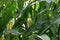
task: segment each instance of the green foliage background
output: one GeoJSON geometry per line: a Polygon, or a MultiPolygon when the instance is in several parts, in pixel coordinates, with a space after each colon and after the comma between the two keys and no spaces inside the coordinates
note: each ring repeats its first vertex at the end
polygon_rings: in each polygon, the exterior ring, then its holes
{"type": "Polygon", "coordinates": [[[0,40],[60,40],[60,0],[0,0],[0,40]]]}

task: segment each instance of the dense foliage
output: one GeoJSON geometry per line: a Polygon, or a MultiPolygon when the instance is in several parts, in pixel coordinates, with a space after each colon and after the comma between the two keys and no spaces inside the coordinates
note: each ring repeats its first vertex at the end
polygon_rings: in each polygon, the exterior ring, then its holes
{"type": "Polygon", "coordinates": [[[0,40],[60,40],[60,0],[0,0],[0,40]]]}

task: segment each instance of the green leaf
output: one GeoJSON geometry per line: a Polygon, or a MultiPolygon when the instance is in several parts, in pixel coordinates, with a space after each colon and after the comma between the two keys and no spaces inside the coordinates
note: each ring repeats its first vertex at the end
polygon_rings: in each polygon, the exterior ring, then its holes
{"type": "Polygon", "coordinates": [[[9,34],[16,35],[20,35],[20,33],[14,29],[9,29],[11,30],[4,30],[4,32],[2,32],[6,35],[9,34]]]}
{"type": "Polygon", "coordinates": [[[41,38],[43,40],[49,40],[51,39],[47,36],[49,35],[44,34],[40,36],[38,35],[37,37],[41,38]]]}

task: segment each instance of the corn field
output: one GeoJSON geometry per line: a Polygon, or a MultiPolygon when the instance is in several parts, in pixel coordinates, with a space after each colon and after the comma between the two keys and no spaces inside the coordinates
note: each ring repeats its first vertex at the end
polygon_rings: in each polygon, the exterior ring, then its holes
{"type": "Polygon", "coordinates": [[[60,0],[0,0],[0,40],[60,40],[60,0]]]}

